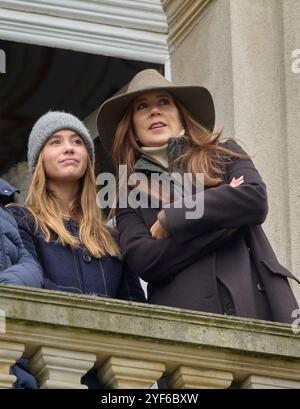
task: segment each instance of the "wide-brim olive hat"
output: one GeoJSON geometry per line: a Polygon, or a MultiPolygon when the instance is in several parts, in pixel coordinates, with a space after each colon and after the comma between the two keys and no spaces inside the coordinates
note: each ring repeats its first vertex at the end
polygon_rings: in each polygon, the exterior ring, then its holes
{"type": "Polygon", "coordinates": [[[100,139],[106,150],[111,154],[116,129],[120,120],[121,120],[131,102],[142,92],[154,90],[165,90],[171,93],[190,113],[200,124],[213,131],[215,120],[215,112],[213,99],[210,93],[205,87],[199,86],[174,85],[154,69],[146,69],[135,75],[127,87],[126,91],[114,96],[107,100],[100,106],[97,117],[97,123],[100,139]]]}

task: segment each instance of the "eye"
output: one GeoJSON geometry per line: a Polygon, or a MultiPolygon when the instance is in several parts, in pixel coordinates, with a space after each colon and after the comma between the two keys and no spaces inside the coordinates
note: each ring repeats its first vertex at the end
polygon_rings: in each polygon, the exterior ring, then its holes
{"type": "Polygon", "coordinates": [[[138,103],[136,106],[136,111],[142,110],[143,109],[147,107],[147,104],[144,102],[140,102],[142,103],[138,103]]]}
{"type": "Polygon", "coordinates": [[[76,145],[82,145],[83,142],[81,138],[75,138],[72,142],[76,145]]]}
{"type": "Polygon", "coordinates": [[[49,144],[52,145],[60,144],[60,140],[58,139],[53,138],[53,139],[50,140],[49,144]]]}
{"type": "Polygon", "coordinates": [[[164,97],[165,98],[161,98],[159,101],[160,105],[168,105],[170,104],[170,100],[168,98],[164,97]]]}

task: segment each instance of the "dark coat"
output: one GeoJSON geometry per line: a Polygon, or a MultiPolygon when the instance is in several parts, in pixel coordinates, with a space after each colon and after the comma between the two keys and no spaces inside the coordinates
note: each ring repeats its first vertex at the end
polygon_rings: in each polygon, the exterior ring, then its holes
{"type": "MultiPolygon", "coordinates": [[[[17,223],[9,212],[9,210],[1,206],[0,209],[0,283],[19,285],[41,288],[43,284],[42,272],[39,264],[34,261],[32,257],[24,247],[18,229],[17,223]]],[[[0,179],[0,196],[6,196],[15,192],[16,190],[6,182],[0,179]]]]}
{"type": "MultiPolygon", "coordinates": [[[[25,248],[19,233],[17,224],[9,210],[1,206],[0,209],[0,283],[27,286],[41,288],[43,287],[43,278],[42,271],[40,266],[25,248]]],[[[17,379],[14,385],[15,389],[33,389],[37,388],[37,383],[34,377],[28,371],[26,367],[27,360],[21,359],[10,368],[10,373],[16,376],[17,379]]],[[[18,190],[2,179],[0,179],[0,205],[10,203],[14,194],[18,190]]]]}
{"type": "MultiPolygon", "coordinates": [[[[185,219],[186,208],[176,208],[173,204],[169,209],[165,209],[167,227],[171,237],[163,240],[152,240],[149,230],[157,218],[158,209],[145,208],[131,209],[117,209],[117,223],[120,234],[120,244],[128,267],[138,272],[141,278],[148,282],[148,298],[151,303],[215,313],[226,313],[226,293],[233,304],[235,314],[240,316],[286,322],[291,322],[291,312],[298,307],[286,277],[296,278],[279,263],[261,227],[267,215],[267,197],[265,185],[250,159],[233,158],[232,162],[227,165],[223,176],[225,184],[204,190],[204,215],[197,219],[185,219]],[[244,175],[244,184],[233,189],[229,184],[233,177],[237,178],[244,175]]],[[[241,153],[245,153],[234,141],[227,141],[224,146],[241,153]]]]}
{"type": "MultiPolygon", "coordinates": [[[[44,288],[56,290],[86,294],[144,302],[145,300],[144,293],[141,287],[140,282],[136,274],[129,271],[124,270],[121,262],[115,257],[108,256],[98,259],[91,256],[83,246],[73,250],[68,246],[63,246],[57,242],[55,237],[48,243],[45,242],[43,233],[39,231],[35,235],[35,223],[31,214],[25,208],[18,206],[13,206],[11,209],[18,224],[22,239],[26,248],[41,266],[44,274],[44,288]]],[[[70,220],[65,222],[65,226],[74,236],[78,237],[78,227],[76,222],[70,220]]]]}

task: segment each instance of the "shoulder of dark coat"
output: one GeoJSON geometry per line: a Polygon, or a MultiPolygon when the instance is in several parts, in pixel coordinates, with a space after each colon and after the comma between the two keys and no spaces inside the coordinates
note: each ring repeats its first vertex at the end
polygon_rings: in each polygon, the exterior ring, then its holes
{"type": "Polygon", "coordinates": [[[5,196],[10,196],[17,192],[20,192],[17,188],[13,186],[9,183],[3,179],[1,177],[0,180],[0,195],[5,196]]]}
{"type": "Polygon", "coordinates": [[[245,150],[238,144],[236,140],[232,139],[228,139],[219,143],[223,147],[228,149],[232,151],[240,154],[244,154],[248,156],[245,150]]]}

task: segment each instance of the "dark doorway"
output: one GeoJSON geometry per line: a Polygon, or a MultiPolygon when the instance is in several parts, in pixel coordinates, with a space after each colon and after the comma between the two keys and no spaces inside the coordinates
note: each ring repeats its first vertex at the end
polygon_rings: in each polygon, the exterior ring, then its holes
{"type": "MultiPolygon", "coordinates": [[[[26,160],[28,135],[34,123],[41,115],[50,110],[64,110],[84,119],[99,107],[104,100],[111,96],[123,86],[140,70],[151,67],[162,70],[162,66],[151,63],[141,62],[54,48],[6,41],[0,41],[0,48],[6,52],[6,73],[0,75],[0,175],[6,172],[17,163],[26,160]]],[[[96,140],[96,149],[100,143],[96,140]]]]}

